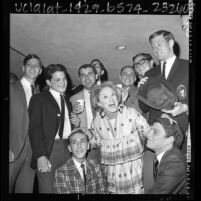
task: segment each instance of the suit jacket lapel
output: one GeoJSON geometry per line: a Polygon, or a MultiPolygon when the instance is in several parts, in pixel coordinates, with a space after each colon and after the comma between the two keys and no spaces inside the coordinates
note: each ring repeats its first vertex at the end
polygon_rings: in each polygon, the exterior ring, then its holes
{"type": "Polygon", "coordinates": [[[172,80],[170,79],[175,76],[176,73],[177,75],[177,70],[179,69],[178,66],[178,58],[176,58],[173,64],[168,76],[167,79],[168,81],[172,80]]]}
{"type": "Polygon", "coordinates": [[[19,89],[19,93],[21,94],[22,100],[24,103],[24,104],[26,107],[27,109],[27,104],[26,95],[23,87],[20,80],[19,81],[18,80],[16,84],[18,85],[16,85],[19,89]]]}
{"type": "Polygon", "coordinates": [[[56,106],[59,111],[60,111],[59,105],[58,104],[53,96],[48,89],[46,92],[48,98],[55,106],[55,108],[56,106]]]}

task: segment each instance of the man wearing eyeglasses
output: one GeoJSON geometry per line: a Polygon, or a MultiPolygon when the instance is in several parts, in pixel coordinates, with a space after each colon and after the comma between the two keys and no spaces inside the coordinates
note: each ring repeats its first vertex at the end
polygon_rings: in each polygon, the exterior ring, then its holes
{"type": "Polygon", "coordinates": [[[146,53],[140,53],[138,54],[133,57],[133,65],[136,72],[139,78],[140,79],[147,76],[151,76],[149,74],[150,71],[149,70],[153,68],[154,64],[154,62],[151,55],[146,53]]]}

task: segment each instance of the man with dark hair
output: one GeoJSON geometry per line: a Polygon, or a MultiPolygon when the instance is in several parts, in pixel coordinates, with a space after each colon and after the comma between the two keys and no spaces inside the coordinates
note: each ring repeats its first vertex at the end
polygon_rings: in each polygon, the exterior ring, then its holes
{"type": "MultiPolygon", "coordinates": [[[[84,89],[79,92],[71,97],[70,100],[73,106],[73,112],[76,113],[80,120],[80,125],[78,126],[84,128],[88,129],[91,129],[91,123],[96,112],[92,109],[90,97],[91,97],[91,92],[94,87],[96,84],[97,77],[97,73],[95,67],[90,64],[84,64],[78,69],[78,73],[82,86],[83,84],[84,89]],[[83,105],[79,105],[81,100],[83,105]]],[[[97,160],[100,164],[100,149],[98,148],[93,148],[95,149],[91,149],[88,153],[88,159],[90,159],[97,160]]]]}
{"type": "MultiPolygon", "coordinates": [[[[36,170],[36,172],[38,179],[39,189],[39,193],[53,193],[53,185],[54,175],[55,169],[62,165],[70,156],[70,154],[67,148],[66,140],[71,132],[71,124],[69,116],[71,112],[71,104],[68,97],[64,96],[65,91],[67,86],[67,81],[66,76],[67,72],[65,67],[60,64],[49,64],[45,70],[46,82],[49,87],[49,90],[44,91],[39,94],[34,95],[31,99],[29,109],[30,124],[29,125],[29,135],[32,149],[33,153],[32,158],[31,167],[36,170]]],[[[71,118],[71,121],[76,125],[76,118],[71,118]]]]}
{"type": "Polygon", "coordinates": [[[72,158],[66,161],[65,164],[58,168],[55,172],[54,185],[55,193],[64,194],[82,193],[85,194],[101,194],[106,193],[106,180],[104,175],[101,169],[99,164],[95,161],[86,159],[86,154],[89,148],[89,141],[86,130],[78,128],[71,133],[68,138],[68,149],[72,154],[72,158]]]}
{"type": "Polygon", "coordinates": [[[9,193],[32,193],[34,183],[35,173],[30,167],[32,151],[30,145],[28,134],[28,129],[29,121],[28,112],[29,102],[32,95],[39,92],[38,88],[34,88],[35,81],[38,76],[42,71],[40,58],[34,54],[28,54],[24,59],[22,68],[24,74],[22,78],[14,83],[10,83],[10,108],[9,140],[9,193]]]}
{"type": "MultiPolygon", "coordinates": [[[[171,110],[163,110],[163,112],[170,114],[171,118],[175,119],[178,123],[183,133],[185,133],[188,127],[188,122],[189,124],[188,117],[188,96],[189,74],[189,65],[187,60],[177,58],[174,53],[173,47],[174,45],[174,37],[172,33],[168,31],[164,30],[160,30],[153,33],[149,38],[150,43],[152,47],[154,53],[160,62],[160,64],[154,68],[150,70],[151,74],[155,75],[160,74],[167,80],[175,91],[178,98],[178,102],[175,102],[175,107],[171,110]]],[[[149,117],[148,121],[151,125],[156,117],[160,117],[162,111],[146,107],[141,109],[144,111],[147,110],[149,111],[149,117]]],[[[146,77],[142,79],[147,79],[146,77]]]]}
{"type": "Polygon", "coordinates": [[[151,55],[146,53],[140,53],[136,55],[133,58],[133,66],[137,74],[140,79],[146,76],[149,76],[148,71],[149,73],[149,70],[153,68],[154,64],[154,63],[153,59],[151,55]]]}
{"type": "Polygon", "coordinates": [[[187,182],[186,163],[186,159],[182,152],[179,149],[183,140],[183,135],[176,121],[170,119],[166,114],[160,118],[156,119],[154,124],[151,126],[150,130],[147,135],[147,147],[155,151],[157,157],[155,158],[153,168],[154,181],[154,185],[149,189],[148,194],[187,194],[187,182]]]}

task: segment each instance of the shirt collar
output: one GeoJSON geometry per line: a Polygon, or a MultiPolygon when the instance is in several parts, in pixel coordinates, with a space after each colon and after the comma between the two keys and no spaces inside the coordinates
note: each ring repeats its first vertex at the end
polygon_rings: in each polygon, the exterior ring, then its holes
{"type": "MultiPolygon", "coordinates": [[[[167,64],[171,66],[172,66],[172,65],[176,58],[176,55],[173,55],[173,56],[166,60],[166,66],[167,64]]],[[[165,61],[162,61],[161,64],[162,66],[165,61]]]]}
{"type": "MultiPolygon", "coordinates": [[[[74,162],[76,167],[79,168],[80,168],[81,164],[81,163],[77,161],[73,156],[72,159],[74,162]]],[[[86,163],[84,160],[83,164],[85,165],[86,163]]]]}
{"type": "Polygon", "coordinates": [[[23,85],[28,86],[30,87],[31,83],[24,77],[22,77],[21,82],[23,85]]]}
{"type": "Polygon", "coordinates": [[[51,88],[49,90],[51,94],[55,97],[60,98],[60,94],[62,94],[56,91],[51,88]]]}
{"type": "Polygon", "coordinates": [[[161,152],[158,156],[157,154],[157,159],[159,162],[159,164],[165,152],[161,152]]]}

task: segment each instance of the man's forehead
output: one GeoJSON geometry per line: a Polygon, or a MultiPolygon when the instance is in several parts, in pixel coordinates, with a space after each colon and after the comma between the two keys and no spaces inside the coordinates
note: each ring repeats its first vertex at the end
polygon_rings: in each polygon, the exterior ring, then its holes
{"type": "Polygon", "coordinates": [[[81,74],[85,74],[89,72],[93,72],[93,68],[92,67],[88,67],[86,68],[82,68],[80,71],[81,74]]]}
{"type": "Polygon", "coordinates": [[[71,140],[80,139],[87,139],[86,135],[84,133],[78,132],[76,133],[74,133],[70,138],[71,140]]]}

